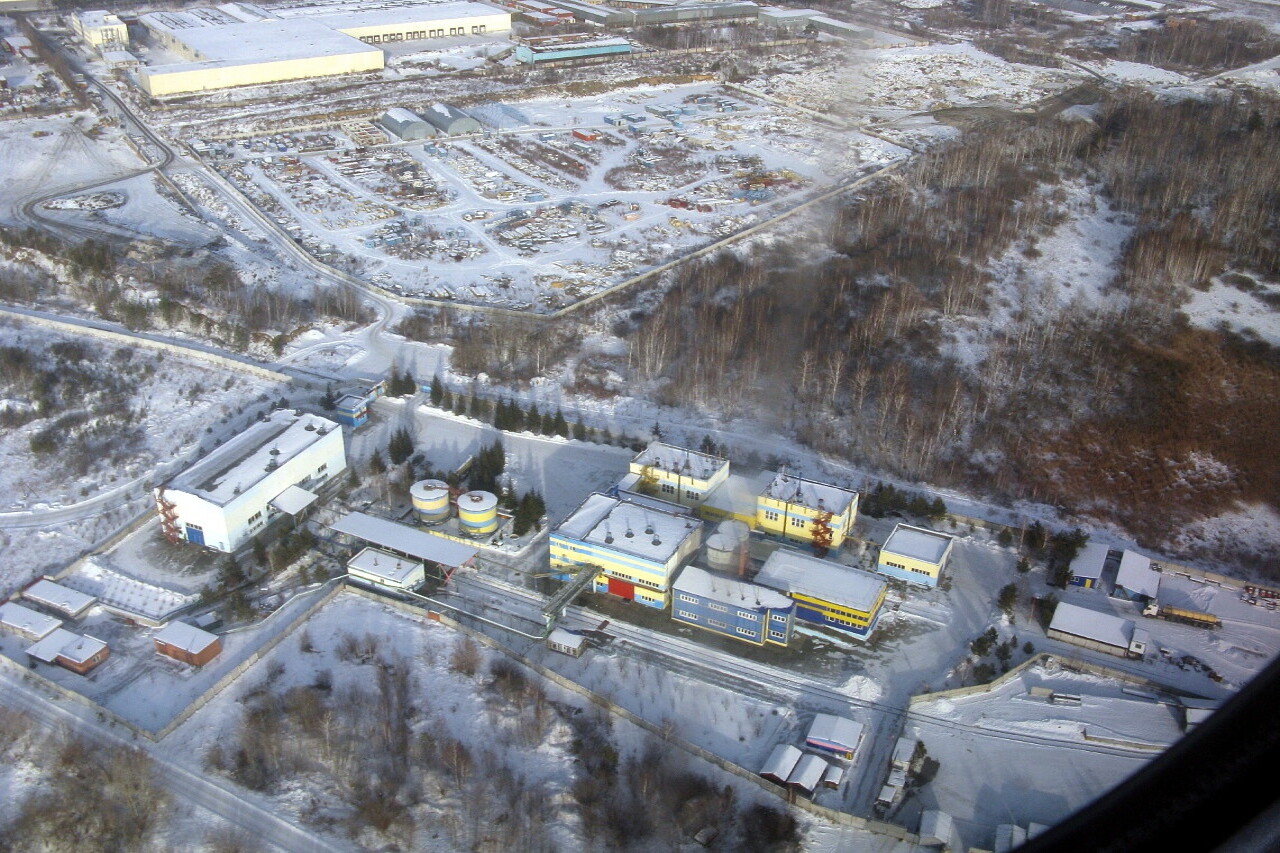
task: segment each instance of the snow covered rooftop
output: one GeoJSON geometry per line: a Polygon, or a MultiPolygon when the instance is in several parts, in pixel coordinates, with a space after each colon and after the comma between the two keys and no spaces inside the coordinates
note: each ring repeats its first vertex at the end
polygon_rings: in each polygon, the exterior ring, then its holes
{"type": "Polygon", "coordinates": [[[271,501],[271,505],[290,515],[296,515],[317,500],[319,496],[314,493],[295,485],[291,485],[271,501]]]}
{"type": "Polygon", "coordinates": [[[62,628],[58,628],[25,650],[29,656],[46,663],[54,663],[60,656],[74,663],[83,663],[106,647],[106,643],[91,637],[77,635],[62,628]]]}
{"type": "Polygon", "coordinates": [[[734,578],[716,574],[695,566],[687,566],[671,586],[677,592],[684,592],[731,604],[736,607],[750,610],[763,609],[785,610],[793,606],[793,601],[775,590],[734,578]]]}
{"type": "Polygon", "coordinates": [[[935,564],[940,563],[944,558],[953,540],[951,536],[926,529],[903,524],[897,524],[882,548],[882,553],[886,552],[935,564]]]}
{"type": "Polygon", "coordinates": [[[1151,559],[1133,551],[1124,550],[1116,580],[1116,586],[1121,586],[1132,593],[1146,596],[1153,599],[1158,597],[1161,573],[1153,570],[1151,559]]]}
{"type": "Polygon", "coordinates": [[[425,121],[422,118],[408,109],[401,107],[392,107],[386,111],[383,117],[384,122],[388,120],[403,123],[421,123],[425,121]]]}
{"type": "Polygon", "coordinates": [[[22,596],[38,603],[72,616],[77,616],[90,607],[96,601],[94,597],[46,579],[41,579],[23,591],[22,596]]]}
{"type": "Polygon", "coordinates": [[[1108,613],[1104,613],[1061,601],[1057,606],[1049,629],[1127,649],[1132,635],[1134,625],[1132,621],[1108,613]]]}
{"type": "Polygon", "coordinates": [[[593,492],[555,531],[560,536],[605,546],[618,552],[661,563],[671,559],[685,542],[701,528],[701,522],[686,514],[670,512],[593,492]]]}
{"type": "Polygon", "coordinates": [[[953,832],[953,823],[950,815],[939,810],[932,809],[923,811],[921,816],[919,834],[921,842],[927,844],[939,844],[950,845],[953,832]]]}
{"type": "Polygon", "coordinates": [[[728,515],[749,518],[755,518],[758,497],[772,481],[774,475],[768,471],[751,476],[730,473],[727,479],[709,493],[703,501],[703,505],[728,515]]]}
{"type": "Polygon", "coordinates": [[[864,726],[859,722],[830,714],[818,713],[806,737],[806,742],[822,748],[850,752],[856,750],[863,736],[864,726]]]}
{"type": "Polygon", "coordinates": [[[764,491],[762,496],[776,500],[801,505],[810,509],[842,514],[856,497],[856,492],[831,485],[808,480],[785,472],[781,472],[776,474],[764,491]]]}
{"type": "Polygon", "coordinates": [[[182,650],[192,654],[198,654],[204,651],[219,640],[218,636],[194,626],[176,620],[170,622],[163,628],[153,635],[153,640],[182,650]]]}
{"type": "Polygon", "coordinates": [[[787,780],[787,785],[794,785],[811,792],[818,787],[829,765],[827,761],[819,756],[811,754],[806,754],[801,757],[787,780]]]}
{"type": "Polygon", "coordinates": [[[353,511],[330,526],[332,530],[420,559],[448,567],[459,567],[475,557],[478,549],[431,533],[384,519],[353,511]]]}
{"type": "Polygon", "coordinates": [[[730,465],[728,461],[722,458],[660,442],[653,442],[632,460],[632,464],[641,468],[651,466],[656,469],[692,477],[701,480],[708,480],[730,465]]]}
{"type": "Polygon", "coordinates": [[[311,14],[306,17],[340,31],[432,21],[489,17],[506,13],[506,11],[483,3],[473,2],[423,2],[387,4],[380,8],[365,9],[355,5],[347,10],[328,13],[311,14]]]}
{"type": "Polygon", "coordinates": [[[422,564],[379,549],[366,547],[348,562],[348,570],[354,568],[367,574],[376,576],[398,584],[403,584],[416,572],[422,569],[422,564]]]}
{"type": "Polygon", "coordinates": [[[551,631],[548,637],[548,641],[558,646],[576,649],[581,649],[586,642],[586,638],[579,634],[575,634],[562,628],[557,627],[551,631]]]}
{"type": "Polygon", "coordinates": [[[901,764],[909,764],[914,756],[919,743],[916,739],[903,736],[896,741],[894,750],[892,756],[892,763],[896,765],[901,764]]]}
{"type": "Polygon", "coordinates": [[[760,775],[772,776],[780,780],[787,780],[798,762],[803,755],[802,751],[793,745],[785,744],[778,744],[773,750],[760,771],[760,775]]]}
{"type": "Polygon", "coordinates": [[[162,32],[184,44],[195,55],[192,62],[173,65],[155,66],[154,70],[179,70],[184,65],[198,65],[202,63],[240,64],[321,58],[327,56],[368,53],[381,55],[381,50],[320,21],[311,19],[242,21],[227,15],[216,20],[195,16],[193,12],[212,12],[216,10],[203,9],[186,12],[158,12],[140,15],[141,22],[150,29],[162,32]]]}
{"type": "Polygon", "coordinates": [[[91,557],[75,574],[63,579],[65,585],[97,597],[103,605],[149,620],[163,620],[176,610],[193,601],[193,597],[121,574],[96,562],[91,557]]]}
{"type": "Polygon", "coordinates": [[[301,414],[281,409],[263,421],[258,422],[186,470],[172,481],[170,488],[196,495],[222,507],[267,477],[271,471],[304,452],[333,430],[340,430],[338,424],[312,414],[301,414]]]}
{"type": "Polygon", "coordinates": [[[43,638],[62,626],[61,621],[54,617],[32,610],[14,602],[6,602],[0,605],[0,624],[8,629],[39,638],[43,638]]]}
{"type": "Polygon", "coordinates": [[[770,555],[755,579],[756,583],[789,593],[804,595],[865,612],[871,611],[885,588],[885,581],[875,574],[823,560],[786,548],[779,548],[770,555]]]}
{"type": "Polygon", "coordinates": [[[1108,545],[1098,542],[1087,542],[1070,565],[1070,570],[1075,577],[1096,579],[1100,577],[1109,554],[1110,550],[1108,545]]]}

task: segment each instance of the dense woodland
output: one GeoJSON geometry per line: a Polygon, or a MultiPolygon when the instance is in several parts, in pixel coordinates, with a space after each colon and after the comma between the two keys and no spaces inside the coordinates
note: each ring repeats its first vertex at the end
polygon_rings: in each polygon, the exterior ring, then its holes
{"type": "Polygon", "coordinates": [[[1243,290],[1280,277],[1277,214],[1280,209],[1280,104],[1271,99],[1165,102],[1140,92],[1109,96],[1092,122],[1018,117],[988,123],[933,151],[832,217],[829,231],[745,258],[731,253],[683,270],[661,304],[632,314],[628,373],[654,388],[661,402],[723,412],[757,408],[819,449],[911,477],[1048,502],[1116,519],[1155,545],[1182,523],[1229,509],[1235,501],[1280,503],[1280,455],[1274,454],[1274,425],[1280,413],[1280,355],[1256,339],[1192,328],[1178,310],[1189,291],[1224,273],[1243,290]],[[1063,222],[1062,184],[1082,181],[1134,225],[1102,310],[1079,301],[1062,307],[1028,289],[1007,324],[983,324],[998,295],[990,262],[1013,251],[1037,258],[1036,240],[1063,222]],[[966,364],[947,348],[952,336],[963,329],[979,335],[983,357],[966,364]]]}

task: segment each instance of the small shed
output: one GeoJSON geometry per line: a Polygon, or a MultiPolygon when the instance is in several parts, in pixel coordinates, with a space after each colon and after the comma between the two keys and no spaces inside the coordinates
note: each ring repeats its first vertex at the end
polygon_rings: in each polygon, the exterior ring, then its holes
{"type": "Polygon", "coordinates": [[[368,585],[397,590],[414,590],[426,582],[425,567],[423,563],[386,551],[367,546],[348,562],[347,567],[348,576],[354,580],[361,581],[368,585]]]}
{"type": "Polygon", "coordinates": [[[822,784],[826,787],[836,789],[843,783],[846,773],[846,768],[834,763],[828,765],[823,777],[822,784]]]}
{"type": "Polygon", "coordinates": [[[808,796],[812,796],[822,782],[829,765],[827,761],[819,756],[811,754],[807,754],[802,756],[787,779],[787,786],[798,788],[808,796]]]}
{"type": "Polygon", "coordinates": [[[93,637],[77,635],[62,628],[58,628],[36,643],[26,649],[26,653],[30,658],[45,663],[58,665],[82,675],[86,674],[109,658],[110,650],[106,643],[93,637]]]}
{"type": "Polygon", "coordinates": [[[436,128],[417,114],[407,109],[400,107],[394,107],[385,112],[379,122],[389,133],[402,140],[421,140],[430,138],[436,135],[436,128]]]}
{"type": "Polygon", "coordinates": [[[919,832],[919,843],[925,846],[936,847],[945,847],[951,844],[953,832],[953,824],[951,816],[945,812],[934,810],[925,810],[921,816],[919,832]]]}
{"type": "Polygon", "coordinates": [[[800,749],[788,744],[779,744],[774,748],[758,775],[780,784],[786,784],[794,769],[803,755],[800,749]]]}
{"type": "Polygon", "coordinates": [[[23,591],[22,597],[28,599],[73,619],[80,619],[96,602],[96,598],[47,579],[40,579],[23,591]]]}
{"type": "Polygon", "coordinates": [[[423,117],[442,135],[451,136],[477,132],[481,129],[480,124],[477,120],[453,105],[444,103],[435,103],[424,112],[423,117]]]}
{"type": "Polygon", "coordinates": [[[14,602],[6,602],[0,605],[0,627],[29,641],[34,642],[42,639],[61,627],[61,621],[54,617],[32,610],[14,602]]]}
{"type": "Polygon", "coordinates": [[[899,737],[896,743],[891,762],[893,768],[905,771],[910,771],[921,742],[909,737],[899,737]]]}
{"type": "Polygon", "coordinates": [[[581,657],[586,648],[586,638],[561,628],[554,628],[547,637],[547,646],[550,650],[576,657],[581,657]]]}
{"type": "Polygon", "coordinates": [[[853,759],[863,737],[864,727],[862,723],[833,715],[827,714],[817,714],[806,738],[806,746],[832,753],[846,759],[853,759]]]}
{"type": "Polygon", "coordinates": [[[219,654],[222,649],[221,637],[191,625],[176,620],[169,623],[152,637],[158,653],[194,666],[203,666],[219,654]]]}
{"type": "Polygon", "coordinates": [[[1130,620],[1065,602],[1059,602],[1047,632],[1047,637],[1093,650],[1121,657],[1128,657],[1135,624],[1130,620]]]}
{"type": "Polygon", "coordinates": [[[1088,542],[1080,551],[1070,564],[1071,584],[1087,588],[1096,588],[1099,584],[1105,565],[1110,553],[1110,548],[1106,544],[1094,542],[1088,542]]]}

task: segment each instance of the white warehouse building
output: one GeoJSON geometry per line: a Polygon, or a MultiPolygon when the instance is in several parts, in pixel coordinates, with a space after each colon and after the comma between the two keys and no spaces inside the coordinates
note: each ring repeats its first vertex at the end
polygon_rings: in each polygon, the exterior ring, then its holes
{"type": "Polygon", "coordinates": [[[126,24],[117,16],[102,10],[80,12],[70,16],[70,22],[74,31],[88,44],[99,49],[109,45],[123,46],[130,43],[126,24]]]}
{"type": "Polygon", "coordinates": [[[316,499],[312,490],[347,468],[342,429],[338,424],[315,415],[279,410],[263,421],[258,422],[154,492],[165,535],[172,541],[184,540],[225,552],[234,552],[281,512],[295,515],[316,499]]]}
{"type": "Polygon", "coordinates": [[[319,13],[314,7],[266,8],[246,3],[225,3],[219,6],[147,13],[138,19],[156,43],[187,61],[146,67],[139,71],[138,84],[153,98],[226,88],[383,70],[386,58],[379,44],[409,40],[469,36],[510,31],[510,13],[479,2],[369,2],[356,9],[319,13]]]}

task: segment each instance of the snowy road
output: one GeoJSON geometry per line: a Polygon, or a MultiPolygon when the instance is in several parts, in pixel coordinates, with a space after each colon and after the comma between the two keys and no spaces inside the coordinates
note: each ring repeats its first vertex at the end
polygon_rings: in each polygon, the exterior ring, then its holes
{"type": "MultiPolygon", "coordinates": [[[[228,822],[245,830],[251,837],[291,853],[335,853],[347,849],[320,838],[280,817],[258,803],[252,795],[167,760],[153,752],[152,757],[160,782],[177,797],[216,814],[228,822]]],[[[56,730],[68,729],[101,745],[147,748],[147,743],[122,737],[104,727],[70,711],[5,673],[0,675],[0,703],[28,714],[45,727],[56,730]]]]}

